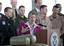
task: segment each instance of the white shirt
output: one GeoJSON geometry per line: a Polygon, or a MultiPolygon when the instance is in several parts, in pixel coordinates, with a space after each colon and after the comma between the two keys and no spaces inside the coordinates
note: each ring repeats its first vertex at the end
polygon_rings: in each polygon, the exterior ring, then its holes
{"type": "Polygon", "coordinates": [[[36,12],[40,12],[41,11],[37,8],[34,8],[38,11],[36,12]]]}

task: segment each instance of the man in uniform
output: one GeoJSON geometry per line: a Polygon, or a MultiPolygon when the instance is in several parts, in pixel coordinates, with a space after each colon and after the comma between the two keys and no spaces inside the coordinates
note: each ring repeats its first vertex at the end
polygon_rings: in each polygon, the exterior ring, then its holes
{"type": "Polygon", "coordinates": [[[62,4],[56,4],[56,7],[57,5],[60,9],[59,10],[59,14],[60,16],[64,16],[64,14],[61,13],[62,8],[61,5],[62,4]]]}
{"type": "Polygon", "coordinates": [[[23,6],[19,6],[19,11],[18,9],[19,13],[19,14],[15,21],[16,26],[19,26],[17,25],[21,22],[27,22],[27,17],[25,15],[25,7],[23,6]]]}
{"type": "Polygon", "coordinates": [[[16,7],[17,5],[17,0],[11,0],[11,4],[13,11],[13,19],[15,23],[15,20],[18,15],[18,11],[16,7]]]}
{"type": "MultiPolygon", "coordinates": [[[[51,27],[49,31],[49,35],[51,35],[52,32],[56,32],[58,36],[58,42],[57,42],[59,46],[60,42],[59,44],[60,37],[60,33],[63,21],[62,22],[62,18],[59,14],[59,12],[60,8],[56,5],[55,6],[54,5],[52,10],[53,12],[51,16],[49,16],[49,17],[51,24],[50,23],[51,27]]],[[[49,39],[50,41],[50,38],[49,39]]]]}
{"type": "MultiPolygon", "coordinates": [[[[63,43],[64,43],[64,37],[63,37],[64,36],[64,14],[61,13],[62,7],[61,7],[61,4],[56,4],[56,6],[58,6],[60,9],[59,9],[59,14],[62,17],[62,27],[61,27],[61,31],[60,32],[61,32],[61,35],[60,35],[61,38],[60,40],[62,39],[63,40],[63,43]]],[[[62,42],[61,42],[62,45],[62,42]]],[[[63,45],[64,45],[64,44],[63,45]]]]}
{"type": "Polygon", "coordinates": [[[1,31],[3,32],[3,36],[2,45],[9,45],[10,39],[11,37],[15,35],[15,28],[14,30],[15,26],[14,28],[14,23],[12,19],[12,8],[8,7],[7,6],[4,10],[5,16],[2,17],[1,22],[1,31]]]}
{"type": "Polygon", "coordinates": [[[41,5],[40,8],[40,24],[38,25],[42,26],[42,30],[43,28],[43,27],[47,29],[48,28],[46,28],[49,22],[48,23],[48,19],[46,15],[47,13],[47,6],[45,5],[41,5]]]}
{"type": "Polygon", "coordinates": [[[0,46],[2,44],[3,40],[3,33],[2,28],[1,21],[4,15],[4,14],[1,13],[2,7],[2,3],[0,1],[0,46]]]}

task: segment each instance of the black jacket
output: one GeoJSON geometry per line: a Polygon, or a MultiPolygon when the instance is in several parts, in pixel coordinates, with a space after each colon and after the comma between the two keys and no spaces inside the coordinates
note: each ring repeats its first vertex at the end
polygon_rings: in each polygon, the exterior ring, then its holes
{"type": "Polygon", "coordinates": [[[3,43],[2,44],[8,45],[11,37],[15,36],[15,30],[14,21],[12,19],[8,19],[6,16],[2,16],[1,20],[0,21],[0,33],[1,33],[3,38],[1,39],[3,39],[3,43]]]}

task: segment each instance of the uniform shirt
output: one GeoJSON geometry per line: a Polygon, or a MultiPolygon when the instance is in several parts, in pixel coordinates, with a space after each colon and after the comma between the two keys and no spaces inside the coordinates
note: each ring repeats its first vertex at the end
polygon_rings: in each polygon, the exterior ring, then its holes
{"type": "Polygon", "coordinates": [[[15,29],[14,24],[12,20],[7,18],[6,16],[5,17],[4,15],[0,21],[0,32],[2,33],[2,37],[3,41],[2,40],[3,43],[1,44],[5,45],[9,45],[10,44],[9,41],[10,43],[10,38],[13,36],[15,36],[15,29]]]}
{"type": "Polygon", "coordinates": [[[47,17],[44,19],[43,20],[40,16],[40,18],[39,22],[40,20],[39,25],[40,25],[42,30],[47,30],[47,26],[48,28],[50,24],[50,21],[48,17],[47,17]]]}
{"type": "Polygon", "coordinates": [[[21,21],[24,22],[22,21],[27,22],[28,21],[26,17],[24,16],[19,16],[19,14],[15,20],[15,25],[18,26],[18,25],[21,21]]]}
{"type": "Polygon", "coordinates": [[[3,16],[0,22],[1,23],[0,26],[2,32],[3,30],[4,35],[8,36],[12,35],[10,36],[14,35],[14,30],[16,30],[12,28],[14,28],[14,22],[10,19],[9,19],[5,16],[3,16]]]}
{"type": "MultiPolygon", "coordinates": [[[[61,33],[60,33],[62,25],[62,21],[61,16],[57,15],[59,16],[52,15],[50,16],[49,17],[50,21],[50,25],[49,25],[48,29],[47,33],[48,31],[47,35],[48,37],[48,41],[50,41],[50,37],[53,32],[56,32],[58,36],[59,39],[61,33]]],[[[48,43],[49,45],[49,42],[48,43]]]]}
{"type": "Polygon", "coordinates": [[[4,16],[1,12],[0,14],[0,31],[1,33],[2,24],[2,20],[4,17],[4,16]]]}
{"type": "Polygon", "coordinates": [[[53,31],[57,32],[58,36],[62,35],[61,34],[60,32],[61,30],[63,21],[62,23],[62,17],[58,15],[58,16],[51,15],[49,18],[50,18],[51,24],[50,23],[51,27],[50,30],[51,34],[53,31]]]}
{"type": "Polygon", "coordinates": [[[60,15],[59,17],[59,15],[55,17],[55,15],[54,17],[53,15],[49,17],[51,21],[52,25],[52,29],[60,29],[62,25],[62,19],[60,15]]]}
{"type": "Polygon", "coordinates": [[[3,31],[1,29],[2,25],[1,27],[1,21],[4,15],[0,12],[0,46],[2,44],[3,38],[3,31]]]}
{"type": "Polygon", "coordinates": [[[62,23],[61,32],[60,30],[61,34],[61,36],[64,32],[64,14],[60,13],[59,14],[61,18],[62,16],[61,20],[62,18],[62,23]]]}

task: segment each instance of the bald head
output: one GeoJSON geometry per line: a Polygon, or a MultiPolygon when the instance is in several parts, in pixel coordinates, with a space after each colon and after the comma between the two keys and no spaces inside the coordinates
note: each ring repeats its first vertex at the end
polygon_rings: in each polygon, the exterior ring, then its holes
{"type": "Polygon", "coordinates": [[[11,0],[11,3],[12,7],[16,7],[17,3],[17,0],[11,0]]]}

